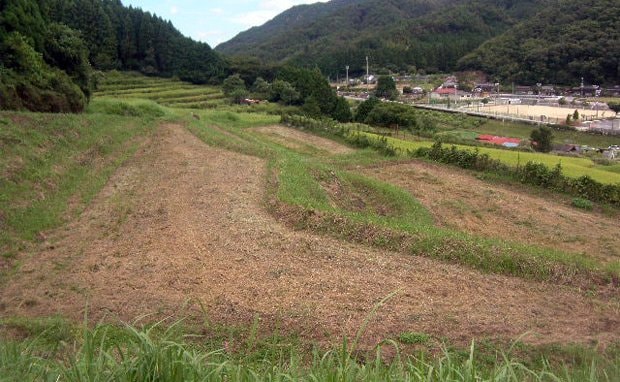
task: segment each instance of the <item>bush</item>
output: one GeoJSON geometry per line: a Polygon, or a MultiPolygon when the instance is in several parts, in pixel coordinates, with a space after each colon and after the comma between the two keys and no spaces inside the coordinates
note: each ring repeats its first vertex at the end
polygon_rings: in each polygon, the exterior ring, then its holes
{"type": "Polygon", "coordinates": [[[434,124],[428,123],[427,119],[425,124],[418,122],[418,112],[414,109],[408,106],[395,103],[381,103],[379,102],[372,108],[365,121],[368,124],[377,126],[388,127],[388,128],[396,126],[403,129],[407,129],[418,133],[423,131],[430,132],[435,128],[434,124]]]}
{"type": "Polygon", "coordinates": [[[460,150],[453,146],[448,149],[443,147],[442,142],[436,141],[431,148],[421,148],[409,153],[410,156],[427,158],[438,162],[455,165],[462,168],[471,169],[482,171],[507,172],[509,168],[500,161],[490,158],[488,154],[480,154],[477,148],[474,150],[460,150]]]}
{"type": "Polygon", "coordinates": [[[572,204],[574,207],[586,210],[592,210],[593,206],[592,202],[586,199],[585,199],[577,197],[572,199],[572,204]]]}
{"type": "Polygon", "coordinates": [[[523,167],[518,169],[521,183],[531,184],[554,189],[561,191],[565,189],[565,178],[562,174],[561,165],[558,163],[552,171],[548,167],[541,163],[529,161],[523,167]]]}

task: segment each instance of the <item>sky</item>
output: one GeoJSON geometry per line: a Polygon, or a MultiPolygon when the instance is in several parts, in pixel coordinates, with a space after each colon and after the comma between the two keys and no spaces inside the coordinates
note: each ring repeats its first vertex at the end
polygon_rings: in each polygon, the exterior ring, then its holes
{"type": "Polygon", "coordinates": [[[248,29],[253,26],[260,26],[282,12],[296,5],[320,2],[326,2],[327,0],[210,0],[203,1],[191,0],[122,0],[123,5],[137,7],[171,21],[176,28],[181,31],[184,35],[200,41],[207,42],[212,48],[234,37],[239,33],[248,29]]]}

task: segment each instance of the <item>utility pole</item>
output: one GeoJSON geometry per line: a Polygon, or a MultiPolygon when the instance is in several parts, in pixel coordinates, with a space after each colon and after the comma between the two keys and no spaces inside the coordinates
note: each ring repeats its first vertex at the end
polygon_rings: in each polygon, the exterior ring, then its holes
{"type": "Polygon", "coordinates": [[[497,82],[494,84],[496,88],[496,93],[495,106],[499,105],[498,104],[499,94],[499,88],[500,84],[501,83],[497,82]]]}
{"type": "Polygon", "coordinates": [[[458,84],[455,84],[455,106],[458,110],[458,84]]]}
{"type": "Polygon", "coordinates": [[[367,55],[366,57],[366,75],[367,89],[367,93],[370,94],[369,87],[369,59],[367,55]]]}
{"type": "Polygon", "coordinates": [[[348,90],[349,84],[349,65],[347,65],[345,66],[346,72],[346,87],[348,90]]]}

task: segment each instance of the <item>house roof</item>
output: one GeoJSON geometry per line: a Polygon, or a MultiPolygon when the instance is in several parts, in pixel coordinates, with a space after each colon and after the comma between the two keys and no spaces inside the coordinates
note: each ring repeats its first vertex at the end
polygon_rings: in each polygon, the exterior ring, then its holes
{"type": "Polygon", "coordinates": [[[453,88],[438,88],[433,92],[442,95],[450,95],[455,94],[457,93],[457,89],[453,88]]]}
{"type": "Polygon", "coordinates": [[[521,139],[517,138],[512,138],[482,134],[478,136],[477,140],[483,141],[491,143],[498,145],[511,146],[511,147],[518,146],[519,143],[520,145],[521,139]]]}

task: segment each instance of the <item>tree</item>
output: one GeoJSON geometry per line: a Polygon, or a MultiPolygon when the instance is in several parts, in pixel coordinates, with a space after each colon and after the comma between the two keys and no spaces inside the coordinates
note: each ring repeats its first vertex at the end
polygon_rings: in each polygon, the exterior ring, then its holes
{"type": "Polygon", "coordinates": [[[278,79],[285,81],[291,84],[295,90],[299,93],[299,99],[304,100],[311,96],[319,103],[322,114],[331,116],[337,103],[337,96],[335,92],[330,86],[327,80],[318,69],[311,70],[297,67],[288,66],[281,69],[278,75],[278,79]]]}
{"type": "Polygon", "coordinates": [[[380,102],[377,98],[373,96],[368,99],[360,104],[357,108],[355,116],[355,121],[363,123],[365,122],[368,115],[376,105],[380,102]]]}
{"type": "Polygon", "coordinates": [[[573,120],[577,121],[578,120],[580,116],[578,111],[576,108],[573,114],[573,120]]]}
{"type": "Polygon", "coordinates": [[[331,116],[335,119],[340,122],[349,122],[353,119],[350,106],[347,100],[343,97],[338,97],[334,110],[331,116]]]}
{"type": "Polygon", "coordinates": [[[91,91],[91,76],[92,72],[88,58],[89,53],[84,41],[80,38],[80,34],[76,31],[62,24],[53,23],[49,25],[45,41],[44,52],[43,56],[46,62],[53,66],[61,68],[67,73],[80,88],[85,95],[90,99],[91,91]]]}
{"type": "Polygon", "coordinates": [[[253,85],[252,86],[252,91],[257,98],[265,99],[269,97],[269,95],[271,88],[270,84],[261,77],[257,77],[253,85]]]}
{"type": "Polygon", "coordinates": [[[233,91],[230,95],[231,98],[234,103],[239,104],[243,102],[247,98],[249,94],[247,90],[243,88],[238,88],[233,91]]]}
{"type": "Polygon", "coordinates": [[[541,152],[547,152],[551,151],[552,147],[552,143],[553,135],[551,128],[544,126],[539,127],[541,128],[536,129],[531,132],[530,137],[532,141],[532,145],[535,150],[541,152]]]}
{"type": "Polygon", "coordinates": [[[49,66],[43,59],[42,54],[36,51],[26,38],[18,32],[10,32],[0,44],[0,55],[4,68],[0,72],[0,109],[27,109],[32,111],[49,112],[79,112],[83,110],[87,101],[85,95],[81,90],[63,70],[49,66]]]}
{"type": "Polygon", "coordinates": [[[223,83],[223,92],[227,97],[231,97],[233,93],[239,90],[246,90],[246,86],[244,81],[240,77],[238,74],[234,74],[225,79],[223,83]]]}
{"type": "Polygon", "coordinates": [[[276,102],[280,101],[287,105],[293,104],[299,100],[300,94],[289,82],[281,80],[277,80],[273,82],[271,88],[270,101],[276,102]]]}
{"type": "Polygon", "coordinates": [[[608,107],[613,111],[616,113],[620,113],[620,102],[608,102],[608,107]]]}
{"type": "Polygon", "coordinates": [[[311,96],[307,98],[306,99],[303,106],[302,107],[304,114],[310,117],[316,118],[321,116],[321,111],[320,106],[318,102],[314,97],[311,96]]]}
{"type": "Polygon", "coordinates": [[[391,76],[380,76],[377,82],[377,86],[375,91],[375,95],[380,98],[385,98],[391,100],[397,100],[399,93],[396,87],[396,84],[394,80],[391,76]]]}
{"type": "Polygon", "coordinates": [[[427,126],[419,126],[416,110],[415,111],[412,107],[396,103],[383,103],[379,102],[368,115],[365,122],[372,125],[387,127],[395,127],[403,129],[407,129],[413,131],[418,131],[427,126]]]}
{"type": "Polygon", "coordinates": [[[40,52],[43,46],[45,35],[45,25],[46,21],[42,16],[40,8],[37,1],[23,0],[18,0],[4,1],[0,1],[0,42],[4,40],[9,33],[14,32],[20,33],[35,50],[40,52]]]}

